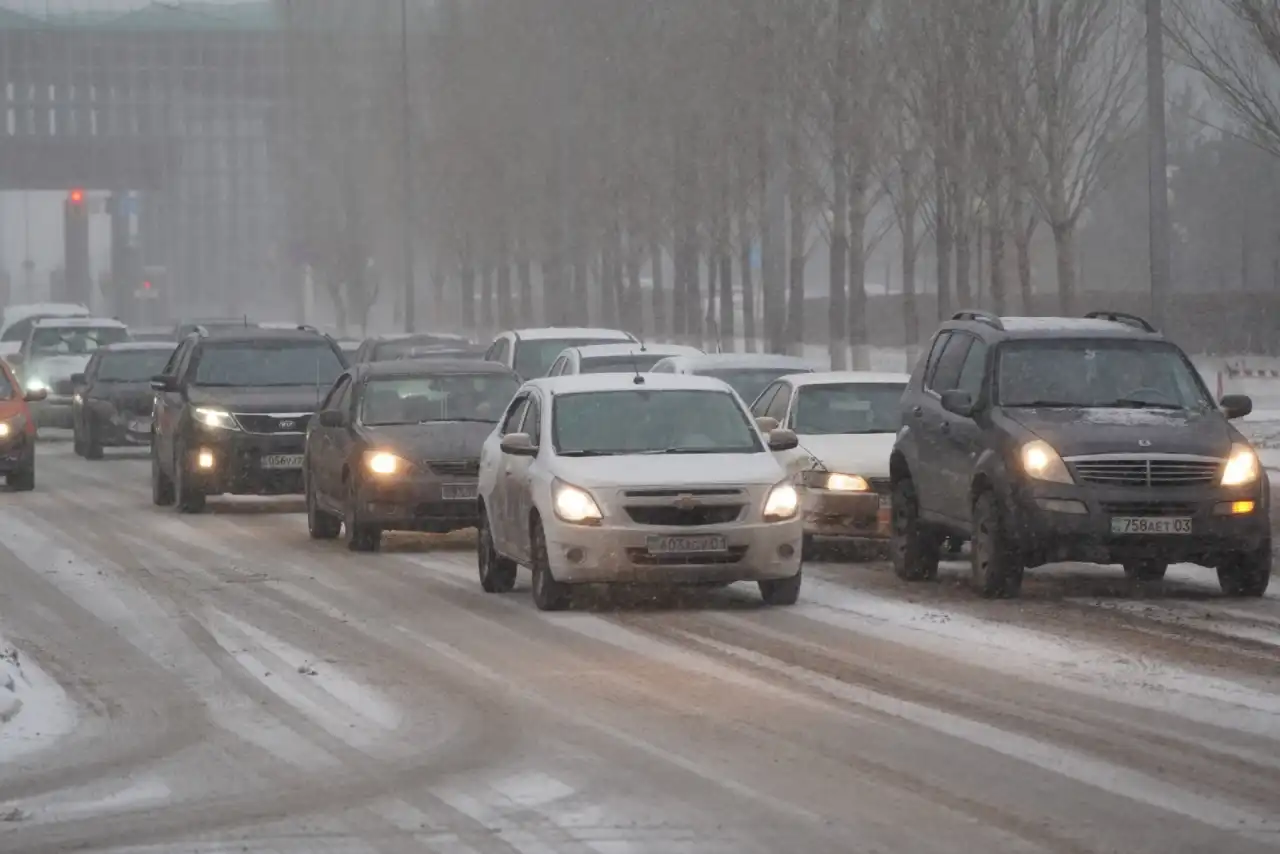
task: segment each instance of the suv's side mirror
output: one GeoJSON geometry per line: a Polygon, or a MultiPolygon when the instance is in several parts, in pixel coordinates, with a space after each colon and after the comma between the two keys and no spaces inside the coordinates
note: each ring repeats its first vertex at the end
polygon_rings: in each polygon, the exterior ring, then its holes
{"type": "Polygon", "coordinates": [[[947,411],[962,417],[971,417],[975,411],[976,403],[969,392],[957,389],[942,392],[941,405],[947,411]]]}
{"type": "Polygon", "coordinates": [[[1253,409],[1252,399],[1247,395],[1233,394],[1224,396],[1220,402],[1220,406],[1226,418],[1233,419],[1244,417],[1252,413],[1253,409]]]}
{"type": "Polygon", "coordinates": [[[37,402],[44,401],[48,395],[48,390],[43,388],[35,390],[28,390],[24,395],[24,400],[27,402],[37,402]]]}
{"type": "Polygon", "coordinates": [[[794,449],[799,446],[799,440],[795,432],[791,430],[780,428],[775,428],[768,433],[768,446],[771,451],[788,451],[794,449]]]}
{"type": "Polygon", "coordinates": [[[346,420],[343,413],[339,410],[324,410],[318,413],[318,423],[321,428],[340,428],[346,426],[346,420]]]}
{"type": "Polygon", "coordinates": [[[758,429],[767,436],[774,431],[778,429],[780,425],[777,419],[770,416],[760,416],[755,419],[758,429]]]}
{"type": "Polygon", "coordinates": [[[70,382],[75,386],[82,386],[86,384],[86,377],[84,373],[73,373],[70,378],[70,382]]]}
{"type": "Polygon", "coordinates": [[[501,438],[500,447],[503,453],[515,456],[522,456],[531,457],[536,456],[538,449],[532,442],[530,435],[526,433],[511,433],[501,438]]]}
{"type": "Polygon", "coordinates": [[[178,390],[178,383],[176,378],[168,375],[156,375],[152,377],[150,384],[153,389],[158,392],[172,392],[178,390]]]}

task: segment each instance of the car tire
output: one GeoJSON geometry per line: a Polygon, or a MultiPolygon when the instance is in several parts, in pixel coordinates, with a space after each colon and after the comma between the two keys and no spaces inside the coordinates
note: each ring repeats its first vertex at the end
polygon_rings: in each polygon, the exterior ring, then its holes
{"type": "Polygon", "coordinates": [[[821,556],[821,551],[816,538],[812,535],[805,534],[802,540],[802,561],[807,562],[817,562],[821,556]]]}
{"type": "Polygon", "coordinates": [[[337,538],[341,532],[342,524],[342,519],[319,508],[316,498],[311,478],[307,476],[305,490],[308,527],[310,538],[318,540],[331,540],[337,538]]]}
{"type": "Polygon", "coordinates": [[[482,589],[489,593],[507,593],[514,589],[517,576],[518,566],[516,562],[499,554],[494,543],[491,529],[487,516],[487,512],[482,506],[478,522],[477,551],[478,574],[482,589]]]}
{"type": "Polygon", "coordinates": [[[1272,570],[1272,558],[1270,542],[1255,551],[1233,554],[1218,565],[1217,571],[1221,589],[1226,596],[1245,598],[1258,598],[1264,595],[1268,588],[1272,570]]]}
{"type": "Polygon", "coordinates": [[[175,467],[174,488],[176,509],[182,514],[199,514],[205,510],[207,498],[205,493],[190,483],[190,477],[188,467],[184,461],[187,456],[185,452],[179,452],[178,456],[179,460],[175,467]]]}
{"type": "Polygon", "coordinates": [[[1005,521],[999,501],[992,491],[983,491],[975,498],[973,509],[973,535],[971,539],[971,582],[975,590],[984,598],[1016,598],[1019,594],[1024,571],[1023,563],[1016,549],[1010,544],[1005,521]]]}
{"type": "Polygon", "coordinates": [[[1123,566],[1126,577],[1135,582],[1155,582],[1162,581],[1167,573],[1168,563],[1153,559],[1142,559],[1125,562],[1123,566]]]}
{"type": "Polygon", "coordinates": [[[918,498],[913,481],[908,478],[897,481],[893,488],[890,549],[895,573],[899,578],[909,581],[931,581],[937,578],[941,546],[941,537],[927,529],[920,519],[918,498]]]}
{"type": "Polygon", "coordinates": [[[73,425],[73,452],[76,456],[83,457],[85,456],[84,446],[79,428],[73,425]]]}
{"type": "Polygon", "coordinates": [[[572,592],[569,585],[556,581],[551,573],[548,553],[544,531],[540,522],[534,522],[531,527],[530,536],[532,572],[532,596],[535,606],[542,611],[559,611],[567,609],[572,604],[572,592]]]}
{"type": "Polygon", "coordinates": [[[174,504],[175,498],[174,486],[172,480],[164,473],[160,464],[158,452],[153,440],[151,456],[151,483],[153,506],[170,506],[174,504]]]}
{"type": "Polygon", "coordinates": [[[24,464],[6,475],[6,485],[15,492],[32,491],[35,487],[35,458],[33,452],[24,464]]]}
{"type": "Polygon", "coordinates": [[[379,526],[360,521],[358,510],[358,497],[355,479],[349,479],[348,493],[343,523],[345,530],[347,546],[350,551],[369,553],[377,552],[381,547],[382,531],[379,526]]]}
{"type": "Polygon", "coordinates": [[[789,578],[758,581],[758,586],[763,602],[769,606],[791,606],[797,603],[802,582],[802,571],[789,578]]]}
{"type": "Polygon", "coordinates": [[[95,461],[103,459],[104,454],[103,447],[100,442],[93,427],[92,423],[85,423],[85,437],[82,441],[83,447],[83,454],[86,459],[95,461]]]}

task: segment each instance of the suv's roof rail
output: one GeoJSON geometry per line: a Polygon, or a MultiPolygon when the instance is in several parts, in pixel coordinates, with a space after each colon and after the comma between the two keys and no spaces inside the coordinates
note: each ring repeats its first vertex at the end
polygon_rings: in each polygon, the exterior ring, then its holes
{"type": "Polygon", "coordinates": [[[1159,331],[1145,319],[1135,314],[1113,311],[1091,311],[1084,316],[1088,319],[1100,319],[1119,323],[1133,327],[1149,333],[1155,333],[1159,331]]]}
{"type": "Polygon", "coordinates": [[[1000,318],[993,313],[981,310],[962,310],[955,313],[952,318],[953,321],[974,321],[983,323],[999,330],[1003,330],[1004,326],[1000,318]]]}
{"type": "Polygon", "coordinates": [[[208,329],[204,326],[197,323],[191,331],[201,337],[209,337],[209,333],[208,329]]]}

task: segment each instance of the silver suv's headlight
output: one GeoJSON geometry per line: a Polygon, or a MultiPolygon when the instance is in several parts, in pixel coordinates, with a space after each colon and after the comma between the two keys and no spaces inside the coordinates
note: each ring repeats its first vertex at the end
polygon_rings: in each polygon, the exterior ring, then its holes
{"type": "Polygon", "coordinates": [[[788,480],[774,486],[771,490],[766,499],[763,510],[763,514],[765,521],[773,522],[786,521],[795,517],[799,511],[800,502],[798,493],[794,485],[788,480]]]}

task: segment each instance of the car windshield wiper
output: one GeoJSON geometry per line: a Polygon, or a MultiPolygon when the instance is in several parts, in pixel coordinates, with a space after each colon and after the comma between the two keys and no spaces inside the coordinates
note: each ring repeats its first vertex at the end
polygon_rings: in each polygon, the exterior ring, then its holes
{"type": "Polygon", "coordinates": [[[1164,409],[1173,410],[1184,409],[1179,404],[1154,402],[1136,399],[1122,398],[1096,405],[1100,408],[1126,408],[1149,409],[1164,409]]]}
{"type": "Polygon", "coordinates": [[[1076,401],[1067,401],[1045,399],[1029,401],[1003,404],[1007,407],[1014,408],[1084,408],[1087,404],[1076,401]]]}
{"type": "Polygon", "coordinates": [[[449,417],[451,418],[429,419],[417,422],[418,424],[439,423],[453,423],[457,422],[468,423],[497,423],[497,419],[490,418],[468,417],[449,417]]]}
{"type": "Polygon", "coordinates": [[[673,447],[664,449],[657,449],[640,452],[640,455],[664,455],[668,454],[675,455],[714,454],[747,453],[751,449],[738,447],[724,448],[691,448],[673,447]]]}
{"type": "Polygon", "coordinates": [[[572,450],[570,451],[560,451],[557,455],[561,457],[599,457],[620,455],[626,452],[619,451],[597,450],[572,450]]]}

